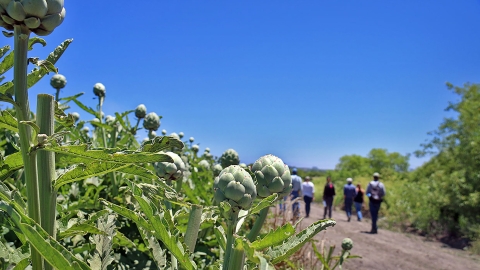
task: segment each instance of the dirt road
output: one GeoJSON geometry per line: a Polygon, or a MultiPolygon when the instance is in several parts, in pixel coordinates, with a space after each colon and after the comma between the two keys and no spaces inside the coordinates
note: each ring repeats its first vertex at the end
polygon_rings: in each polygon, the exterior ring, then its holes
{"type": "MultiPolygon", "coordinates": [[[[344,269],[366,269],[371,270],[404,269],[412,270],[421,269],[441,269],[450,270],[455,269],[464,270],[471,269],[480,270],[480,257],[471,255],[466,251],[451,248],[437,241],[428,241],[423,237],[411,234],[407,234],[390,231],[380,228],[378,234],[367,234],[371,227],[370,220],[366,219],[358,223],[355,214],[352,218],[351,222],[347,222],[346,213],[337,209],[333,214],[332,218],[336,220],[337,224],[334,228],[329,228],[315,237],[319,240],[326,239],[326,246],[335,245],[338,247],[335,253],[339,252],[340,247],[342,240],[346,237],[352,238],[354,245],[351,253],[362,256],[362,259],[353,259],[349,261],[344,265],[344,269]]],[[[317,220],[323,218],[323,206],[313,203],[310,218],[305,219],[300,226],[305,227],[317,220]]],[[[305,216],[303,202],[302,204],[302,215],[305,216]]]]}

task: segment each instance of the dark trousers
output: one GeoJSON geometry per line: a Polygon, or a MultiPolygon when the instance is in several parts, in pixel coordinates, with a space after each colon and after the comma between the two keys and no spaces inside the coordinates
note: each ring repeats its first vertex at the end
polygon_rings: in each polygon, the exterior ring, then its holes
{"type": "Polygon", "coordinates": [[[345,198],[344,205],[345,203],[345,210],[348,218],[350,218],[350,217],[352,214],[353,199],[351,198],[345,198]]]}
{"type": "Polygon", "coordinates": [[[332,210],[333,200],[333,196],[329,197],[326,197],[324,198],[326,205],[324,208],[324,218],[326,218],[327,214],[327,210],[328,212],[328,217],[331,218],[332,216],[332,210]]]}
{"type": "Polygon", "coordinates": [[[304,196],[305,208],[306,212],[306,216],[308,217],[310,212],[310,206],[313,199],[313,198],[308,196],[304,196]]]}
{"type": "Polygon", "coordinates": [[[381,204],[381,202],[374,202],[370,201],[369,204],[370,211],[372,222],[372,231],[376,231],[377,229],[378,212],[379,212],[381,204]]]}
{"type": "MultiPolygon", "coordinates": [[[[298,201],[294,203],[293,202],[292,209],[294,218],[295,217],[299,217],[300,213],[300,205],[298,201]]],[[[299,191],[296,191],[292,190],[291,195],[291,199],[292,201],[299,197],[299,191]]]]}

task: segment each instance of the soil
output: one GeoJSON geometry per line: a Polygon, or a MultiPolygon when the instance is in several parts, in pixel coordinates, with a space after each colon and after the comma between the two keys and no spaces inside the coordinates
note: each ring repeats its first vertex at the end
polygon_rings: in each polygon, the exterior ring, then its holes
{"type": "MultiPolygon", "coordinates": [[[[414,234],[395,232],[384,229],[380,226],[377,234],[369,234],[371,227],[371,220],[365,219],[359,222],[354,212],[350,222],[348,222],[345,212],[337,209],[332,212],[332,217],[338,224],[318,234],[315,239],[320,241],[325,239],[325,246],[336,245],[335,256],[339,253],[342,240],[347,237],[352,239],[354,244],[351,254],[363,257],[359,259],[349,259],[344,265],[343,269],[365,269],[374,270],[397,269],[407,269],[411,270],[420,269],[444,269],[448,270],[457,269],[461,270],[471,269],[480,270],[480,257],[463,250],[453,248],[441,242],[429,240],[424,237],[414,234]]],[[[309,218],[304,218],[300,225],[301,228],[305,228],[315,221],[323,218],[323,206],[312,202],[312,208],[309,218]]],[[[305,217],[304,206],[301,202],[302,211],[301,215],[305,217]]]]}

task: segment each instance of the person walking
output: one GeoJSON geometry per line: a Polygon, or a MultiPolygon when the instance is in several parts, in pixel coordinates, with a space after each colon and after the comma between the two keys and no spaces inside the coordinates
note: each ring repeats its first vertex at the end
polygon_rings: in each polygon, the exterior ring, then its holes
{"type": "Polygon", "coordinates": [[[328,217],[331,218],[332,216],[332,207],[334,199],[335,194],[336,196],[335,189],[330,176],[327,176],[327,182],[324,188],[323,196],[324,206],[324,214],[323,219],[326,219],[327,213],[328,210],[328,217]]]}
{"type": "Polygon", "coordinates": [[[354,204],[356,209],[357,215],[357,220],[360,221],[362,220],[362,211],[361,213],[363,203],[364,201],[364,197],[365,191],[361,188],[361,184],[357,184],[356,193],[356,195],[354,199],[354,204]]]}
{"type": "MultiPolygon", "coordinates": [[[[292,201],[299,197],[302,191],[302,181],[301,177],[297,175],[297,168],[293,168],[292,171],[292,184],[291,199],[292,201]]],[[[292,207],[293,215],[293,219],[299,218],[300,216],[300,206],[298,201],[293,203],[292,207]]]]}
{"type": "Polygon", "coordinates": [[[351,219],[351,218],[353,202],[354,197],[355,199],[356,194],[356,190],[354,185],[352,184],[353,180],[352,178],[347,178],[347,184],[345,184],[344,189],[344,200],[345,210],[347,215],[347,219],[349,223],[351,219]]]}
{"type": "Polygon", "coordinates": [[[314,185],[311,181],[311,178],[308,176],[305,177],[305,182],[303,182],[302,187],[302,191],[305,204],[306,217],[308,218],[309,217],[311,201],[312,202],[314,198],[314,191],[315,193],[314,185]]]}
{"type": "Polygon", "coordinates": [[[379,210],[384,197],[386,194],[386,190],[384,184],[379,181],[380,174],[376,172],[373,175],[373,179],[368,185],[366,192],[369,199],[369,205],[372,221],[372,228],[370,233],[376,234],[378,229],[377,224],[379,210]]]}

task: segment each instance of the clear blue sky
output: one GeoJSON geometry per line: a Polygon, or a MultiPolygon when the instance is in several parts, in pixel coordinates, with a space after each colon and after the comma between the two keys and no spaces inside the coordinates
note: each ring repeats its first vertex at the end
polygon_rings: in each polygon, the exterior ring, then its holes
{"type": "MultiPolygon", "coordinates": [[[[209,147],[215,156],[229,148],[237,149],[242,162],[249,163],[268,153],[277,155],[290,165],[333,169],[341,156],[352,154],[366,155],[372,148],[386,148],[389,152],[412,153],[428,138],[427,132],[434,130],[447,115],[443,110],[456,96],[446,89],[445,82],[449,81],[455,85],[480,81],[480,0],[442,1],[436,0],[384,1],[153,1],[79,1],[65,0],[67,15],[63,24],[47,39],[47,49],[36,48],[31,55],[43,58],[64,39],[73,38],[73,42],[57,65],[69,82],[62,96],[86,92],[81,100],[94,108],[92,86],[101,81],[107,88],[105,114],[132,109],[142,103],[163,117],[161,127],[170,133],[184,131],[186,138],[194,136],[201,148],[209,147]]],[[[32,101],[37,93],[53,93],[48,77],[31,89],[32,101]]],[[[411,157],[411,167],[416,167],[426,160],[411,157]]],[[[82,119],[92,118],[81,111],[82,119]]],[[[139,140],[146,136],[146,132],[140,132],[139,140]]],[[[5,38],[4,44],[12,41],[5,38]]]]}

